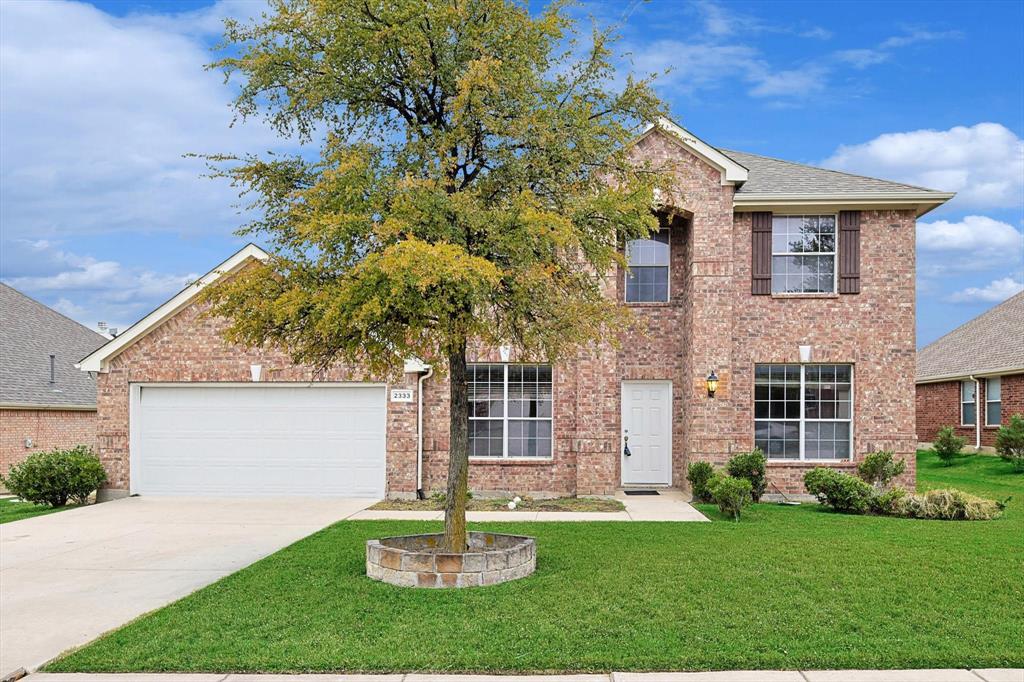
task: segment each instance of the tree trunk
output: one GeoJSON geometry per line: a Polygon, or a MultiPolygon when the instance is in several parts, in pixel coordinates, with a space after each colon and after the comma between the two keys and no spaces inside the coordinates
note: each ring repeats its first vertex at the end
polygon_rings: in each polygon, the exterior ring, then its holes
{"type": "Polygon", "coordinates": [[[467,549],[467,534],[466,511],[468,480],[468,428],[469,408],[467,390],[467,376],[466,345],[464,341],[456,350],[449,354],[450,422],[449,466],[445,510],[445,520],[444,543],[447,551],[454,553],[464,553],[467,549]]]}

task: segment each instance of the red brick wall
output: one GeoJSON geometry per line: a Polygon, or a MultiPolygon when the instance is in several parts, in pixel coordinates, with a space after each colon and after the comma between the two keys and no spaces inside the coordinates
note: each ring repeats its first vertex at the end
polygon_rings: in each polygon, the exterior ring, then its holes
{"type": "MultiPolygon", "coordinates": [[[[205,306],[194,303],[112,359],[109,372],[97,375],[98,417],[97,434],[100,456],[108,473],[108,493],[126,491],[129,486],[129,384],[139,382],[247,382],[251,381],[250,364],[262,364],[264,381],[300,382],[321,381],[361,381],[370,379],[348,368],[338,366],[322,374],[303,366],[293,365],[284,353],[267,349],[247,349],[227,344],[221,336],[227,324],[220,319],[202,315],[205,306]]],[[[389,490],[407,491],[415,489],[416,403],[389,403],[387,413],[387,478],[389,490]]],[[[398,387],[414,387],[414,377],[406,374],[391,385],[398,387]]]]}
{"type": "Polygon", "coordinates": [[[68,448],[82,444],[95,448],[97,416],[96,410],[54,410],[0,409],[0,473],[6,474],[11,465],[21,462],[30,453],[61,448],[68,448]],[[31,438],[34,444],[31,448],[25,448],[25,438],[31,438]]]}
{"type": "MultiPolygon", "coordinates": [[[[944,426],[953,426],[956,434],[967,439],[967,446],[974,446],[977,438],[976,426],[964,426],[960,424],[960,380],[916,385],[916,410],[917,414],[916,433],[919,441],[929,443],[934,441],[937,431],[944,426]]],[[[1011,415],[1024,413],[1024,374],[1002,376],[1001,381],[1001,424],[1008,424],[1011,415]]],[[[978,393],[977,413],[981,422],[981,442],[983,446],[993,447],[998,426],[989,426],[985,424],[986,381],[981,378],[978,393]]]]}

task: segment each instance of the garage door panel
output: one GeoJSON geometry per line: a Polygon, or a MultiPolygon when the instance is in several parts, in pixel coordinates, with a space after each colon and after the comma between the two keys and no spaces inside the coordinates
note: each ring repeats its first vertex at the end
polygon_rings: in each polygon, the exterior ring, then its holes
{"type": "Polygon", "coordinates": [[[378,497],[385,493],[385,395],[383,387],[276,387],[263,386],[241,387],[144,387],[140,390],[138,451],[133,458],[136,492],[143,494],[300,495],[340,495],[378,497]]]}

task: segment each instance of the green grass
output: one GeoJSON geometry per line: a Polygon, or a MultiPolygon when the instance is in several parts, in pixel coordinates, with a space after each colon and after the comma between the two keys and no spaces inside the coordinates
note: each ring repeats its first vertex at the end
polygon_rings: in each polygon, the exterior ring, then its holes
{"type": "Polygon", "coordinates": [[[44,505],[40,505],[11,498],[0,499],[0,524],[7,523],[36,516],[44,515],[53,513],[68,509],[74,508],[75,504],[63,507],[55,508],[44,505]]]}
{"type": "Polygon", "coordinates": [[[538,541],[538,569],[533,577],[492,587],[454,591],[420,591],[373,582],[364,577],[363,542],[369,538],[441,528],[439,523],[342,521],[196,593],[144,617],[47,666],[48,671],[471,671],[504,672],[776,668],[1024,667],[1024,609],[1024,476],[1006,473],[1010,465],[984,455],[964,459],[951,468],[937,466],[931,453],[920,454],[921,488],[955,486],[994,497],[1016,496],[1002,519],[986,522],[946,522],[838,515],[811,505],[788,507],[764,504],[752,507],[741,523],[552,523],[486,524],[486,528],[532,534],[538,541]]]}
{"type": "MultiPolygon", "coordinates": [[[[548,499],[537,499],[525,497],[517,505],[515,511],[599,512],[616,512],[625,510],[623,503],[616,499],[585,497],[568,497],[548,499]]],[[[430,511],[441,510],[445,507],[442,499],[429,498],[425,500],[384,500],[372,506],[373,510],[419,510],[430,511]]],[[[467,501],[467,511],[508,511],[509,498],[474,498],[467,501]]]]}

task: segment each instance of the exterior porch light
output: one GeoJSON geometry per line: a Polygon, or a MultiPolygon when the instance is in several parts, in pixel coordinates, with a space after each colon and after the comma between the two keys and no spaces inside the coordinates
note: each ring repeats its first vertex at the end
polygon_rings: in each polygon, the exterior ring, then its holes
{"type": "Polygon", "coordinates": [[[718,386],[719,380],[715,371],[713,369],[706,379],[706,385],[709,398],[714,398],[718,386]]]}

